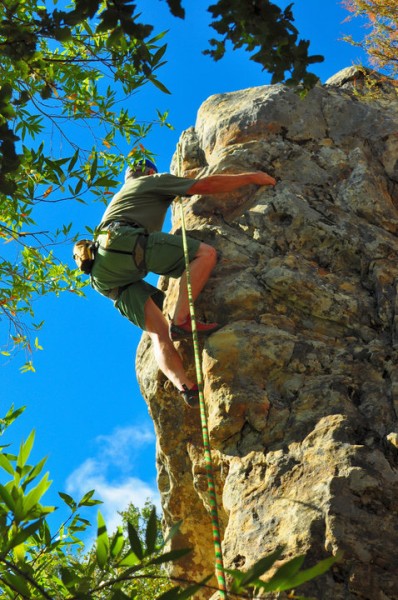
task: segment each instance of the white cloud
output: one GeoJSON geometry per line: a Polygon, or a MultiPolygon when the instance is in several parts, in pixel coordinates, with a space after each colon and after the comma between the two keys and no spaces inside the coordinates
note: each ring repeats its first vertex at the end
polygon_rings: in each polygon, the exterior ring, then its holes
{"type": "Polygon", "coordinates": [[[133,475],[134,465],[144,447],[154,445],[155,441],[154,433],[147,427],[137,427],[130,426],[116,428],[111,434],[98,436],[96,440],[97,449],[94,456],[87,459],[68,476],[65,490],[75,498],[79,498],[88,491],[94,489],[96,498],[104,502],[99,507],[105,519],[108,531],[112,533],[121,522],[121,518],[117,511],[124,511],[131,502],[138,507],[142,508],[148,498],[156,505],[159,511],[160,503],[159,495],[155,481],[145,481],[133,475]]]}
{"type": "Polygon", "coordinates": [[[115,429],[110,435],[101,435],[96,438],[96,442],[100,445],[101,456],[101,460],[105,462],[110,462],[115,465],[120,466],[127,470],[131,466],[131,462],[136,458],[139,450],[142,446],[146,446],[155,443],[155,437],[154,432],[147,427],[139,427],[129,426],[124,428],[120,427],[115,429]]]}

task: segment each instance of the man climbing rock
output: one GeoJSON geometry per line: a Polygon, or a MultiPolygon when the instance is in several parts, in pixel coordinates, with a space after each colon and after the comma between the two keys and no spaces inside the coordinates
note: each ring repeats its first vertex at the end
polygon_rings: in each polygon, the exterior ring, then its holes
{"type": "MultiPolygon", "coordinates": [[[[113,300],[120,313],[149,334],[159,368],[181,393],[184,400],[190,407],[198,403],[198,388],[187,375],[173,342],[191,336],[191,329],[182,236],[163,233],[162,229],[168,207],[176,196],[191,196],[195,194],[214,194],[233,191],[248,184],[263,185],[275,185],[275,179],[263,172],[254,172],[232,175],[213,175],[199,179],[182,178],[167,173],[159,174],[154,163],[146,159],[127,169],[124,184],[108,205],[98,229],[97,245],[90,265],[91,283],[94,289],[113,300]],[[143,279],[150,272],[180,279],[179,292],[172,319],[169,324],[162,312],[163,292],[143,279]]],[[[205,285],[217,260],[216,251],[213,247],[192,238],[188,238],[192,294],[194,301],[205,285]]],[[[197,322],[198,335],[208,335],[220,328],[220,324],[197,322]]],[[[75,245],[74,256],[79,267],[79,244],[75,245]]]]}

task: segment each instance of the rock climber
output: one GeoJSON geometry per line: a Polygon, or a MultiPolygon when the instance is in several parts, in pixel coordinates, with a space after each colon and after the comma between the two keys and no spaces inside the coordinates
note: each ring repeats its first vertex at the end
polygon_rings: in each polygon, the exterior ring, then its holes
{"type": "MultiPolygon", "coordinates": [[[[174,342],[190,336],[192,332],[186,278],[184,252],[181,236],[161,232],[168,208],[176,197],[231,192],[247,184],[264,185],[275,185],[275,179],[264,172],[212,175],[198,179],[180,177],[167,173],[159,174],[156,165],[146,158],[126,170],[124,185],[110,202],[97,229],[99,233],[90,273],[92,287],[103,295],[110,297],[121,314],[149,334],[159,368],[180,392],[187,405],[194,406],[198,404],[198,387],[186,374],[180,355],[174,346],[174,342]],[[162,312],[164,293],[143,279],[149,272],[180,279],[178,297],[172,318],[169,323],[162,312]]],[[[190,275],[193,301],[197,298],[206,283],[217,260],[216,250],[211,246],[192,238],[187,238],[190,264],[190,275]]],[[[221,327],[218,323],[204,323],[200,321],[196,324],[198,335],[209,335],[221,327]]],[[[77,243],[73,249],[76,260],[77,243]]]]}

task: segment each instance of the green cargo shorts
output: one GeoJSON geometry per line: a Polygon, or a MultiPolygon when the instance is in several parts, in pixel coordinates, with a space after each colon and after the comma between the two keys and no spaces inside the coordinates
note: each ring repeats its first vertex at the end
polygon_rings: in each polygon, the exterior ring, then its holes
{"type": "MultiPolygon", "coordinates": [[[[156,232],[148,235],[145,259],[147,271],[160,275],[176,278],[180,277],[185,269],[185,262],[182,236],[160,232],[156,232]]],[[[144,305],[150,296],[157,306],[162,309],[164,297],[164,293],[144,280],[140,280],[130,284],[123,290],[115,302],[115,306],[123,316],[129,319],[133,323],[145,331],[144,305]]],[[[190,262],[196,257],[201,241],[191,238],[187,238],[188,252],[190,262]]]]}

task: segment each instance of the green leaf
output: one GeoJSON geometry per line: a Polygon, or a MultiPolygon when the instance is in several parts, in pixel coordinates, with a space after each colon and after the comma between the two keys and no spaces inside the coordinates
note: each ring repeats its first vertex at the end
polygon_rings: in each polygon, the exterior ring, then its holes
{"type": "Polygon", "coordinates": [[[44,541],[45,545],[48,546],[51,544],[52,538],[50,529],[48,523],[44,520],[40,529],[40,533],[41,537],[44,541]]]}
{"type": "Polygon", "coordinates": [[[61,492],[58,492],[58,494],[62,499],[73,511],[76,510],[77,505],[73,498],[69,495],[65,493],[61,492]]]}
{"type": "Polygon", "coordinates": [[[179,597],[179,592],[181,591],[181,587],[180,586],[176,586],[171,589],[166,591],[156,598],[156,600],[177,600],[179,597]]]}
{"type": "Polygon", "coordinates": [[[24,483],[25,487],[39,475],[48,459],[44,458],[36,464],[38,465],[33,466],[33,467],[28,473],[25,479],[24,483]]]}
{"type": "MultiPolygon", "coordinates": [[[[9,585],[9,590],[12,594],[12,596],[7,595],[9,598],[16,597],[14,592],[21,594],[22,598],[30,598],[31,596],[30,590],[25,579],[22,575],[16,575],[10,572],[2,574],[5,583],[9,585]]],[[[3,582],[2,585],[3,588],[3,582]]]]}
{"type": "Polygon", "coordinates": [[[13,548],[13,552],[14,560],[18,563],[20,563],[25,562],[26,554],[27,549],[25,544],[21,544],[17,545],[13,548]]]}
{"type": "Polygon", "coordinates": [[[24,504],[25,514],[28,515],[32,508],[38,503],[41,498],[51,485],[51,481],[48,481],[48,473],[44,475],[44,476],[37,486],[32,489],[26,496],[24,500],[24,504]]]}
{"type": "Polygon", "coordinates": [[[272,553],[264,557],[258,561],[244,574],[243,578],[239,581],[239,585],[243,587],[249,584],[254,580],[259,578],[261,576],[273,566],[276,561],[280,559],[284,549],[283,547],[279,547],[272,553]]]}
{"type": "Polygon", "coordinates": [[[139,560],[143,559],[144,554],[141,542],[137,532],[133,525],[131,523],[127,523],[128,536],[130,544],[132,550],[139,560]]]}
{"type": "Polygon", "coordinates": [[[13,90],[11,85],[7,82],[6,82],[1,85],[0,90],[0,103],[3,104],[8,103],[11,99],[13,90]]]}
{"type": "Polygon", "coordinates": [[[11,537],[7,544],[7,551],[18,546],[22,544],[31,536],[38,530],[43,522],[43,518],[40,518],[27,526],[27,527],[18,530],[16,534],[11,537]]]}
{"type": "Polygon", "coordinates": [[[66,588],[69,589],[73,588],[77,585],[79,581],[79,577],[76,569],[71,567],[66,567],[61,564],[60,571],[61,579],[66,588]]]}
{"type": "Polygon", "coordinates": [[[117,186],[120,183],[117,181],[112,179],[107,176],[103,176],[96,179],[93,183],[93,185],[103,187],[108,187],[108,188],[117,186]]]}
{"type": "Polygon", "coordinates": [[[122,551],[124,546],[124,540],[123,531],[121,527],[118,527],[116,532],[113,537],[110,546],[110,554],[112,558],[118,558],[122,551]]]}
{"type": "Polygon", "coordinates": [[[98,164],[98,158],[97,154],[95,154],[90,169],[90,180],[93,181],[95,176],[97,172],[98,164]]]}
{"type": "Polygon", "coordinates": [[[0,497],[6,505],[9,510],[13,512],[14,512],[15,508],[15,503],[11,495],[6,488],[6,487],[0,484],[0,497]]]}
{"type": "Polygon", "coordinates": [[[33,445],[35,436],[35,432],[33,430],[29,435],[27,440],[21,444],[19,454],[17,460],[17,468],[22,469],[26,463],[30,455],[33,445]]]}
{"type": "Polygon", "coordinates": [[[13,476],[15,471],[11,463],[4,454],[0,454],[0,467],[4,469],[6,471],[13,476]]]}
{"type": "Polygon", "coordinates": [[[155,85],[155,87],[156,87],[164,93],[168,94],[172,94],[171,93],[166,86],[159,81],[155,76],[151,75],[149,75],[148,78],[149,81],[155,85]]]}
{"type": "Polygon", "coordinates": [[[233,569],[225,569],[225,573],[229,575],[231,577],[232,581],[230,588],[231,593],[238,593],[242,591],[243,591],[243,589],[241,585],[242,580],[245,575],[245,573],[241,571],[233,569]]]}
{"type": "Polygon", "coordinates": [[[27,361],[20,369],[21,373],[34,372],[35,372],[35,368],[33,366],[32,361],[27,361]]]}
{"type": "Polygon", "coordinates": [[[288,585],[289,587],[286,589],[290,589],[290,585],[289,580],[298,572],[302,565],[305,559],[305,555],[300,555],[293,558],[288,561],[279,568],[270,580],[266,583],[266,587],[267,591],[271,591],[278,590],[279,592],[281,586],[288,585]]]}
{"type": "Polygon", "coordinates": [[[124,556],[120,562],[119,561],[118,566],[123,567],[133,567],[139,564],[141,564],[141,561],[137,556],[135,552],[130,552],[125,556],[124,556]]]}
{"type": "Polygon", "coordinates": [[[163,545],[166,545],[178,532],[181,526],[182,522],[182,520],[180,520],[171,527],[167,536],[165,540],[164,541],[163,545]]]}
{"type": "Polygon", "coordinates": [[[4,429],[8,427],[23,413],[26,408],[25,406],[14,410],[14,405],[12,404],[9,410],[5,416],[3,420],[0,420],[1,424],[1,430],[3,433],[3,427],[5,428],[4,429]]]}
{"type": "Polygon", "coordinates": [[[68,41],[72,39],[72,36],[71,31],[69,27],[60,27],[55,30],[54,36],[57,41],[68,41]]]}
{"type": "Polygon", "coordinates": [[[68,170],[68,173],[71,173],[79,157],[79,150],[78,148],[70,160],[67,170],[68,170]]]}
{"type": "Polygon", "coordinates": [[[157,520],[156,509],[157,508],[153,507],[149,516],[147,523],[145,537],[147,554],[152,554],[155,550],[157,535],[157,520]]]}
{"type": "Polygon", "coordinates": [[[78,182],[75,188],[74,193],[77,196],[81,191],[83,186],[84,180],[81,178],[79,178],[78,182]]]}
{"type": "Polygon", "coordinates": [[[95,490],[91,490],[85,494],[84,495],[78,504],[78,507],[85,506],[91,506],[99,504],[102,504],[102,501],[98,500],[92,498],[95,492],[95,490]]]}
{"type": "Polygon", "coordinates": [[[149,564],[158,565],[166,562],[175,561],[184,556],[185,556],[191,552],[192,549],[186,548],[184,549],[178,549],[167,552],[155,558],[150,560],[149,564]]]}
{"type": "Polygon", "coordinates": [[[155,64],[157,65],[163,57],[167,49],[167,45],[166,44],[162,46],[158,50],[153,57],[153,64],[155,64]]]}
{"type": "Polygon", "coordinates": [[[197,592],[202,590],[204,586],[212,577],[212,574],[203,580],[199,583],[192,585],[185,589],[182,589],[178,586],[175,587],[167,591],[156,598],[156,600],[185,600],[194,596],[197,592]]]}
{"type": "Polygon", "coordinates": [[[102,515],[100,511],[98,511],[98,516],[97,520],[98,526],[97,530],[96,553],[97,561],[99,568],[103,569],[107,563],[109,557],[109,553],[110,549],[108,536],[105,522],[102,515]]]}
{"type": "Polygon", "coordinates": [[[287,579],[286,583],[281,583],[278,588],[278,591],[281,591],[293,589],[323,574],[329,570],[332,565],[339,561],[342,557],[342,553],[340,553],[335,556],[332,556],[317,563],[315,566],[292,575],[287,579]]]}
{"type": "Polygon", "coordinates": [[[123,33],[120,27],[116,27],[109,36],[107,42],[107,46],[110,47],[114,46],[123,36],[123,33]]]}
{"type": "Polygon", "coordinates": [[[35,340],[34,344],[36,349],[39,350],[43,350],[43,347],[39,344],[39,340],[37,336],[35,339],[35,340]]]}

